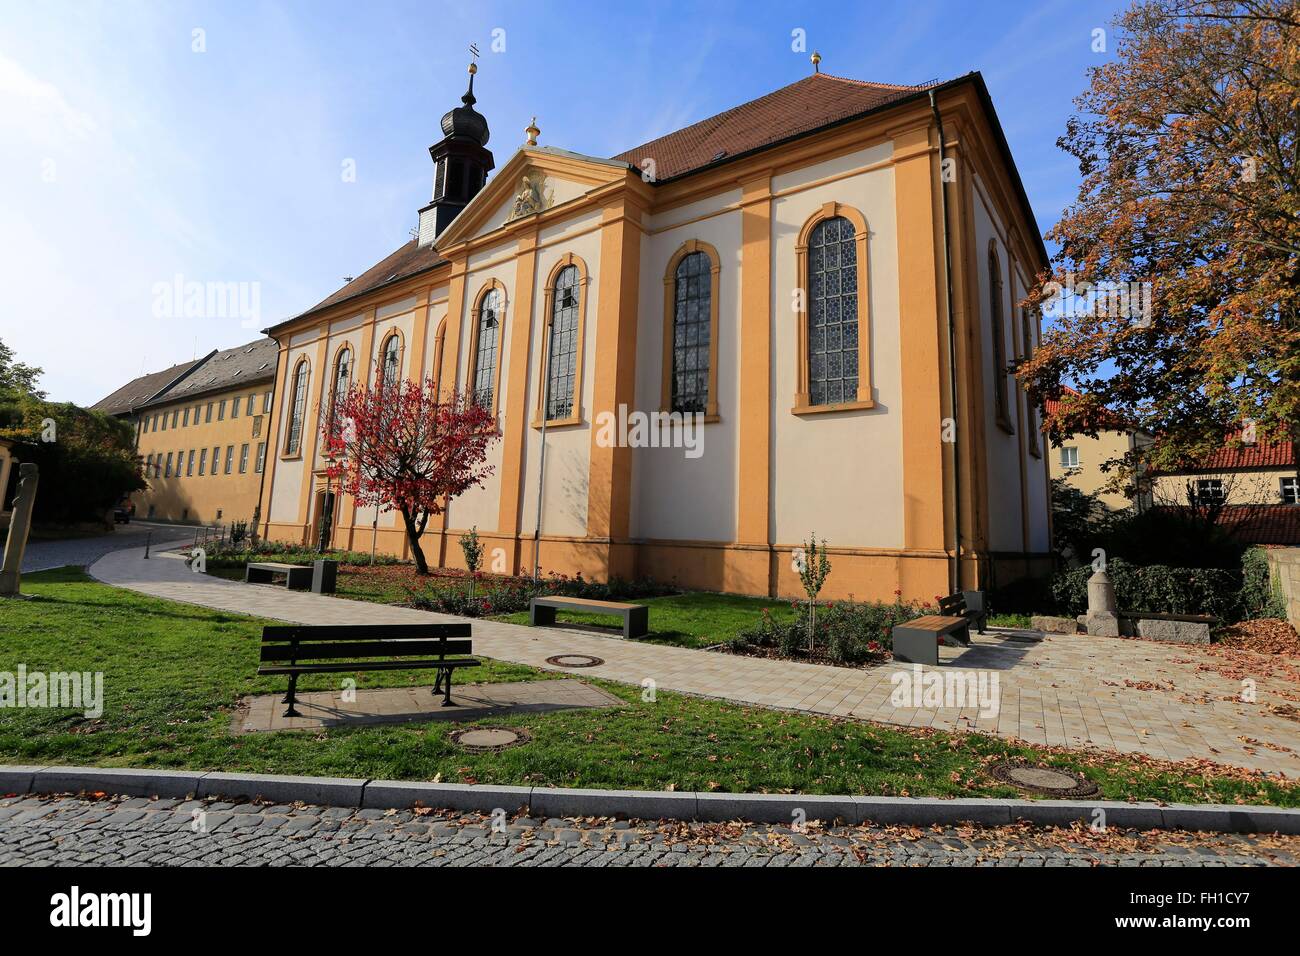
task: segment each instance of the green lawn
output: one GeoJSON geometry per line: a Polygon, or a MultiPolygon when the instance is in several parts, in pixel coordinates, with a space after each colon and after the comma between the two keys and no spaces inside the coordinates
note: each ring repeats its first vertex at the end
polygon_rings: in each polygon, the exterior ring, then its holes
{"type": "MultiPolygon", "coordinates": [[[[523,714],[490,722],[528,727],[533,742],[498,754],[469,755],[448,744],[451,721],[235,736],[230,731],[233,704],[245,694],[283,691],[284,681],[255,677],[260,624],[253,619],[145,597],[92,582],[80,571],[66,569],[28,576],[23,587],[35,599],[3,605],[4,668],[103,671],[106,711],[94,721],[72,711],[0,708],[0,762],[179,768],[469,782],[644,789],[989,796],[1016,794],[983,773],[988,760],[1015,756],[1083,770],[1101,784],[1105,798],[1300,804],[1300,785],[1143,764],[1117,756],[1047,752],[986,737],[927,733],[751,708],[663,692],[651,703],[641,701],[641,688],[597,682],[629,704],[623,709],[523,714]]],[[[520,666],[486,661],[483,667],[458,673],[458,681],[546,679],[550,675],[520,666]]],[[[360,687],[430,683],[427,671],[355,675],[360,687]]],[[[684,634],[694,627],[689,600],[673,611],[684,634]]],[[[302,681],[303,690],[338,686],[325,676],[302,681]]]]}
{"type": "MultiPolygon", "coordinates": [[[[625,602],[649,607],[650,634],[637,640],[689,647],[705,647],[723,642],[738,635],[743,629],[755,626],[763,610],[768,609],[774,617],[788,619],[794,615],[789,602],[758,598],[702,592],[686,593],[625,602]]],[[[611,634],[621,634],[621,620],[616,616],[572,612],[560,614],[556,624],[607,628],[611,634]]],[[[528,624],[529,615],[526,611],[495,618],[512,623],[528,624]]]]}

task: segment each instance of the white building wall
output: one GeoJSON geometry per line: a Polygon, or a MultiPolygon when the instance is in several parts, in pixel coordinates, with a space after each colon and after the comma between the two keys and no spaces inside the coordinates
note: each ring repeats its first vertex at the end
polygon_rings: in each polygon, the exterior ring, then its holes
{"type": "MultiPolygon", "coordinates": [[[[886,166],[781,196],[773,202],[772,268],[773,338],[773,487],[771,497],[775,543],[798,543],[814,531],[839,547],[901,548],[903,544],[901,390],[900,329],[896,217],[893,170],[886,166]],[[792,305],[793,291],[805,281],[797,273],[795,246],[801,229],[823,204],[832,201],[854,206],[868,221],[869,291],[872,380],[875,408],[800,416],[792,415],[797,381],[797,317],[792,305]]],[[[893,145],[883,144],[773,178],[773,192],[781,192],[889,159],[893,145]]]]}
{"type": "Polygon", "coordinates": [[[738,435],[741,213],[736,209],[693,222],[739,201],[739,191],[720,194],[651,218],[641,247],[635,408],[648,414],[661,410],[664,357],[664,298],[675,293],[663,283],[667,263],[686,241],[693,239],[709,243],[717,250],[720,261],[718,304],[718,421],[697,426],[694,436],[700,456],[690,459],[683,448],[640,448],[633,453],[631,536],[660,539],[734,542],[738,510],[738,435]]]}

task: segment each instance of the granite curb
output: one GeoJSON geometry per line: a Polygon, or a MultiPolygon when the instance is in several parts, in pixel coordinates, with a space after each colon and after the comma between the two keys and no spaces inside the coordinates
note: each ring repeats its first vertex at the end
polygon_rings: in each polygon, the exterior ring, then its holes
{"type": "Polygon", "coordinates": [[[606,817],[775,823],[815,820],[906,826],[952,825],[959,822],[995,827],[1023,821],[1042,826],[1102,825],[1126,828],[1186,830],[1212,832],[1300,834],[1300,809],[1253,806],[1202,805],[1046,800],[964,799],[606,790],[453,784],[319,777],[115,768],[84,768],[38,765],[0,765],[0,795],[95,793],[172,798],[213,797],[377,809],[441,808],[466,811],[523,811],[534,817],[606,817]]]}

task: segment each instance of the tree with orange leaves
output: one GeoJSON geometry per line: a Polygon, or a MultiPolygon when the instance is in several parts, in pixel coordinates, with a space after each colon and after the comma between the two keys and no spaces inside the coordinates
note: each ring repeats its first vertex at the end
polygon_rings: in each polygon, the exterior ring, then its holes
{"type": "Polygon", "coordinates": [[[1058,145],[1077,158],[1083,178],[1077,199],[1045,238],[1060,245],[1053,273],[1027,301],[1052,322],[1039,349],[1016,370],[1037,402],[1061,396],[1062,379],[1072,379],[1085,394],[1060,403],[1044,424],[1052,438],[1095,433],[1113,412],[1160,437],[1147,454],[1151,465],[1167,468],[1198,458],[1253,421],[1259,440],[1287,440],[1300,420],[1300,68],[1300,4],[1281,0],[1141,0],[1114,22],[1121,35],[1115,60],[1090,70],[1090,84],[1058,145]]]}

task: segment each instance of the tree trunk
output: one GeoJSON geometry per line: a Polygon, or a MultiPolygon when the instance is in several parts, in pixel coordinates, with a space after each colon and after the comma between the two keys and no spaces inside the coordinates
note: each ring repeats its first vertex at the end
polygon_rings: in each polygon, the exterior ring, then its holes
{"type": "Polygon", "coordinates": [[[421,532],[417,528],[413,517],[404,505],[400,509],[406,533],[416,564],[417,574],[424,576],[430,574],[427,562],[419,541],[421,532]]]}

